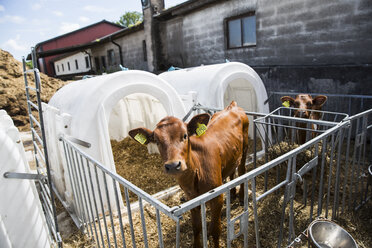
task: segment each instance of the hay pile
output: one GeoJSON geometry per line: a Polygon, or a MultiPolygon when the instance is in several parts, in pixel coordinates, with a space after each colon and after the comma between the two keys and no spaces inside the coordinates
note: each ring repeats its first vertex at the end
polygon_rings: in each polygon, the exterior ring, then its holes
{"type": "MultiPolygon", "coordinates": [[[[24,77],[23,74],[22,63],[18,61],[8,52],[0,49],[0,109],[4,109],[12,118],[15,124],[19,129],[21,131],[29,130],[29,121],[26,98],[24,77]]],[[[41,88],[41,97],[43,102],[48,102],[49,100],[57,90],[67,83],[58,79],[52,78],[40,72],[42,90],[41,88]]],[[[28,74],[27,78],[30,86],[34,87],[33,76],[32,74],[28,74]]],[[[32,95],[32,101],[36,100],[35,95],[32,95]]]]}

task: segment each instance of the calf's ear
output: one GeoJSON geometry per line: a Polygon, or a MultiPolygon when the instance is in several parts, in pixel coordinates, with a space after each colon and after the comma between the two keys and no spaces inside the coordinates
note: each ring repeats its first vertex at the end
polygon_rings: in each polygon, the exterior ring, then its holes
{"type": "Polygon", "coordinates": [[[188,135],[190,136],[197,133],[196,132],[196,131],[199,126],[199,125],[204,124],[206,127],[211,117],[208,113],[202,113],[204,114],[200,114],[193,117],[187,125],[187,127],[188,135]]]}
{"type": "Polygon", "coordinates": [[[151,130],[144,128],[137,128],[129,131],[129,134],[131,138],[132,138],[139,143],[143,145],[146,145],[154,141],[153,138],[153,133],[151,130]]]}
{"type": "Polygon", "coordinates": [[[319,107],[323,106],[323,105],[327,100],[327,96],[321,95],[317,96],[313,99],[313,105],[315,105],[319,107]]]}
{"type": "Polygon", "coordinates": [[[293,97],[288,96],[285,96],[281,97],[282,104],[283,103],[288,102],[290,107],[293,107],[294,105],[295,99],[291,98],[293,97]]]}

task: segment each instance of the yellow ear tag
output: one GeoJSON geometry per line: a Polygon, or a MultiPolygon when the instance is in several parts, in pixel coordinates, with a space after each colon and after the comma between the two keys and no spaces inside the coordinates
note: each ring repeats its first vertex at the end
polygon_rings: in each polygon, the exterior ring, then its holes
{"type": "Polygon", "coordinates": [[[289,107],[290,105],[289,101],[285,101],[281,104],[285,107],[289,107]]]}
{"type": "Polygon", "coordinates": [[[137,133],[134,138],[134,139],[143,145],[144,145],[147,140],[145,135],[141,133],[137,133]]]}
{"type": "Polygon", "coordinates": [[[206,131],[207,130],[207,126],[204,124],[197,123],[197,127],[198,126],[196,130],[196,132],[198,137],[202,136],[206,131]]]}

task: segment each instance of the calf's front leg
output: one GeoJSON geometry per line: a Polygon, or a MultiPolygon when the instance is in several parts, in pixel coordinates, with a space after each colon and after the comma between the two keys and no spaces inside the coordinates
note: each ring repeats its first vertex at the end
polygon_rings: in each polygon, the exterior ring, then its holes
{"type": "Polygon", "coordinates": [[[201,216],[200,207],[197,207],[191,210],[191,212],[192,223],[194,238],[194,248],[201,248],[202,246],[200,238],[201,228],[202,227],[201,220],[201,216]]]}

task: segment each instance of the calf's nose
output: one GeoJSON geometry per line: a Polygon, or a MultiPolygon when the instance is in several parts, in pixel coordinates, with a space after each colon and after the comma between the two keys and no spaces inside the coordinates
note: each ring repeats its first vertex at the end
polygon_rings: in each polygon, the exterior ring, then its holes
{"type": "Polygon", "coordinates": [[[180,170],[181,166],[181,161],[177,161],[175,162],[170,162],[165,164],[166,173],[167,172],[174,172],[180,170]]]}
{"type": "Polygon", "coordinates": [[[301,110],[298,110],[295,116],[297,117],[304,118],[308,118],[309,116],[308,111],[300,109],[301,110]]]}

